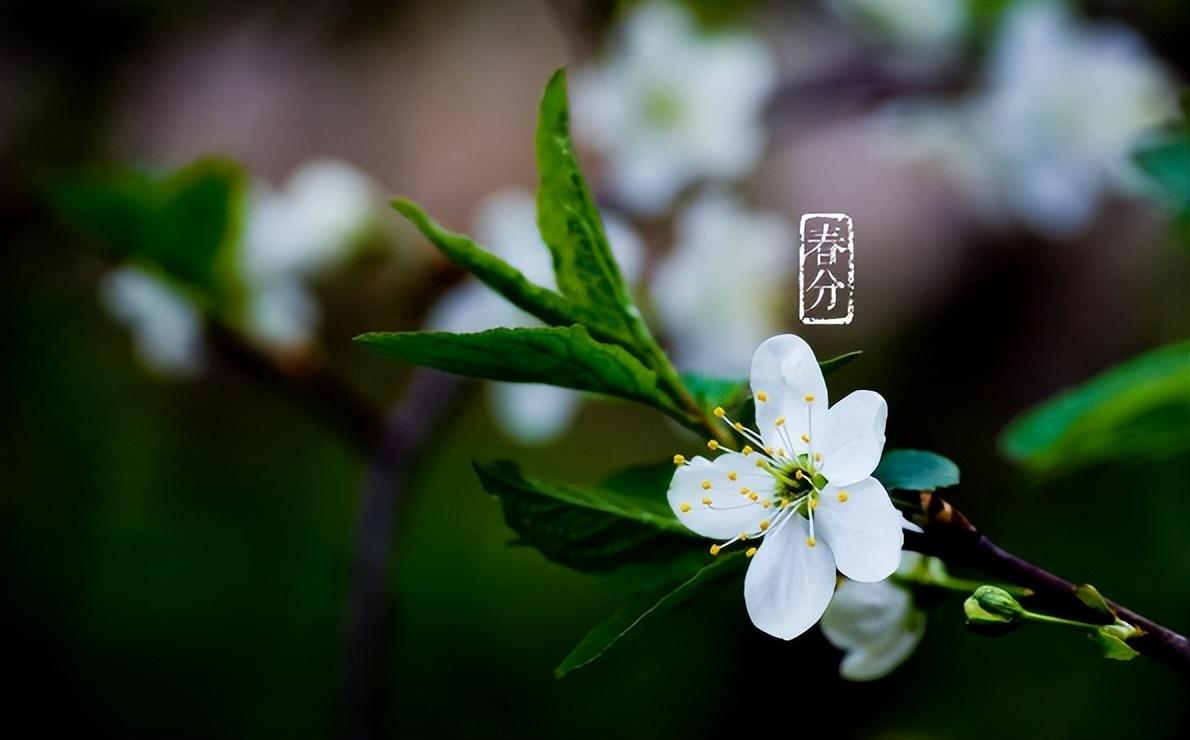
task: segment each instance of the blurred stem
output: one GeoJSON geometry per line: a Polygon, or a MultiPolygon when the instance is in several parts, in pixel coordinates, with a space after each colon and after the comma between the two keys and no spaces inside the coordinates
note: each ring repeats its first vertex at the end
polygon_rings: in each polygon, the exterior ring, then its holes
{"type": "Polygon", "coordinates": [[[347,603],[344,655],[343,735],[349,738],[373,738],[381,734],[388,663],[392,617],[391,576],[393,542],[405,489],[414,470],[418,452],[427,446],[462,382],[457,377],[431,370],[417,369],[410,375],[401,400],[386,414],[377,442],[370,455],[363,485],[357,529],[353,582],[347,603]]]}
{"type": "Polygon", "coordinates": [[[461,382],[458,378],[431,370],[416,369],[409,378],[402,399],[383,414],[326,372],[298,376],[288,372],[229,327],[210,319],[206,329],[212,345],[226,362],[252,378],[283,393],[287,398],[326,421],[362,452],[367,459],[360,499],[352,580],[345,613],[342,715],[343,736],[350,738],[372,738],[380,735],[384,712],[384,689],[390,653],[387,641],[393,614],[391,595],[392,550],[405,488],[413,470],[418,451],[426,446],[461,382]]]}
{"type": "MultiPolygon", "coordinates": [[[[1076,594],[1080,586],[1002,549],[983,534],[960,512],[942,498],[931,492],[921,492],[914,519],[925,528],[923,533],[905,532],[905,548],[940,558],[945,561],[979,570],[1032,591],[1031,601],[1050,611],[1067,616],[1074,620],[1102,625],[1105,615],[1083,602],[1076,594]]],[[[1138,652],[1164,663],[1190,680],[1190,639],[1115,602],[1105,601],[1115,620],[1121,620],[1138,629],[1139,634],[1127,641],[1138,652]]]]}

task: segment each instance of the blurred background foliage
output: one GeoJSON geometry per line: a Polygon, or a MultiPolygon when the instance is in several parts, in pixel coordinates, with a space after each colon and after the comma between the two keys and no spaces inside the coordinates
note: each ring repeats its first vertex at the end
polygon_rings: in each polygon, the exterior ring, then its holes
{"type": "MultiPolygon", "coordinates": [[[[182,381],[143,369],[124,330],[98,309],[97,293],[112,265],[90,237],[66,226],[46,196],[100,166],[169,172],[211,152],[240,162],[254,181],[282,182],[312,157],[347,160],[374,181],[378,205],[391,193],[413,195],[446,224],[462,228],[491,191],[533,185],[532,131],[539,91],[554,67],[588,67],[608,52],[626,8],[589,2],[310,2],[294,3],[90,3],[71,7],[8,2],[0,35],[3,246],[0,303],[5,341],[0,512],[5,654],[13,676],[2,723],[11,732],[248,737],[332,736],[342,727],[344,634],[364,461],[355,446],[289,397],[213,356],[200,376],[182,381]]],[[[1034,213],[987,205],[918,159],[891,157],[871,127],[888,104],[931,96],[953,101],[978,83],[1009,3],[968,3],[968,21],[941,52],[936,38],[892,33],[879,3],[697,4],[700,24],[758,29],[775,58],[775,91],[764,109],[767,153],[735,194],[790,221],[809,211],[847,211],[857,222],[859,301],[853,326],[802,330],[789,310],[776,317],[776,328],[802,332],[824,358],[862,347],[865,355],[830,378],[832,395],[873,387],[890,401],[889,444],[939,451],[960,464],[964,483],[950,498],[1003,546],[1183,632],[1190,630],[1190,460],[1185,449],[1185,338],[1190,332],[1190,267],[1166,202],[1139,191],[1109,191],[1076,228],[1048,231],[1034,213]],[[1002,430],[1029,409],[1106,371],[1090,388],[1118,400],[1110,368],[1181,340],[1167,351],[1175,380],[1145,386],[1174,441],[1152,456],[1112,408],[1072,429],[1125,429],[1123,438],[1074,465],[1052,466],[1044,477],[1001,456],[1028,457],[1002,430]]],[[[856,737],[1172,737],[1188,728],[1184,683],[1153,661],[1103,662],[1081,638],[1026,629],[995,641],[965,631],[957,598],[932,610],[925,642],[887,681],[855,685],[837,679],[838,654],[815,632],[789,645],[766,638],[750,626],[734,584],[630,638],[598,663],[556,682],[551,671],[591,624],[616,605],[600,585],[518,546],[467,463],[512,457],[541,478],[590,482],[628,464],[654,462],[699,444],[654,414],[621,404],[583,404],[567,430],[546,446],[515,443],[480,387],[468,384],[433,428],[402,501],[388,586],[396,608],[385,638],[382,735],[405,737],[711,737],[746,729],[856,737]],[[756,702],[775,686],[789,688],[789,702],[756,702]]],[[[427,307],[462,280],[394,215],[378,213],[364,247],[327,269],[301,275],[322,316],[295,345],[279,345],[267,319],[259,335],[268,354],[295,376],[325,371],[377,406],[395,402],[408,373],[350,344],[361,331],[417,329],[427,321],[427,307]]],[[[1190,75],[1182,44],[1190,25],[1184,2],[1073,3],[1076,22],[1128,27],[1173,82],[1190,75]]],[[[638,215],[649,272],[655,272],[681,217],[638,215]]],[[[583,163],[613,183],[612,159],[593,141],[583,163]]],[[[708,309],[726,309],[741,287],[716,285],[711,274],[708,309]]],[[[1157,180],[1177,187],[1177,144],[1157,180]]],[[[602,202],[630,211],[609,185],[599,191],[602,202]]],[[[668,315],[658,292],[645,309],[668,315]]]]}

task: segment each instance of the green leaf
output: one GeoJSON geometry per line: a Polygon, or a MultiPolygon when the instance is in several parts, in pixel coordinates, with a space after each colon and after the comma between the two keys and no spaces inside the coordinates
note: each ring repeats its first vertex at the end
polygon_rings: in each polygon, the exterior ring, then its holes
{"type": "Polygon", "coordinates": [[[518,542],[535,548],[552,561],[585,572],[608,572],[630,562],[661,563],[694,550],[691,532],[683,527],[654,490],[647,498],[629,490],[617,491],[598,486],[580,486],[540,481],[525,477],[513,462],[500,461],[488,464],[474,464],[483,488],[500,500],[506,522],[519,537],[518,542]]]}
{"type": "Polygon", "coordinates": [[[960,474],[958,466],[950,460],[938,454],[926,451],[903,449],[885,450],[885,452],[873,475],[887,490],[897,489],[922,491],[957,485],[959,481],[960,474]]]}
{"type": "Polygon", "coordinates": [[[680,378],[700,408],[708,411],[720,406],[730,411],[736,408],[748,398],[749,394],[748,381],[712,377],[691,373],[683,373],[680,378]]]}
{"type": "Polygon", "coordinates": [[[702,567],[676,586],[668,587],[629,600],[589,632],[555,670],[555,676],[559,678],[596,660],[631,631],[645,623],[663,616],[687,601],[702,588],[720,578],[739,571],[747,561],[739,551],[723,555],[702,567]]]}
{"type": "Polygon", "coordinates": [[[392,201],[391,206],[407,219],[449,259],[458,266],[475,276],[515,305],[550,325],[569,325],[584,322],[583,312],[565,298],[554,291],[531,282],[517,269],[462,234],[450,231],[429,217],[419,205],[407,199],[399,198],[392,201]]]}
{"type": "Polygon", "coordinates": [[[1074,592],[1076,596],[1080,601],[1100,615],[1109,619],[1115,619],[1115,613],[1104,597],[1098,591],[1095,587],[1089,584],[1082,584],[1075,587],[1074,592]]]}
{"type": "Polygon", "coordinates": [[[1066,391],[1021,415],[1005,429],[1000,438],[1001,448],[1007,457],[1038,472],[1070,472],[1095,464],[1113,461],[1133,462],[1171,457],[1190,450],[1190,342],[1180,342],[1144,354],[1109,370],[1082,384],[1066,391]]]}
{"type": "Polygon", "coordinates": [[[1124,640],[1114,634],[1107,628],[1100,629],[1087,634],[1099,647],[1104,658],[1120,661],[1129,661],[1141,654],[1126,643],[1124,640]]]}
{"type": "Polygon", "coordinates": [[[1152,138],[1133,153],[1133,160],[1156,187],[1157,192],[1174,212],[1176,231],[1184,244],[1190,244],[1190,125],[1183,125],[1177,130],[1167,132],[1152,138]]]}
{"type": "Polygon", "coordinates": [[[827,376],[843,368],[859,357],[864,352],[861,350],[854,350],[823,361],[819,363],[823,373],[827,376]]]}
{"type": "Polygon", "coordinates": [[[595,341],[583,326],[543,328],[499,328],[477,333],[416,332],[370,333],[358,336],[355,340],[382,356],[465,376],[515,382],[543,383],[614,396],[646,403],[680,418],[685,418],[658,389],[656,375],[621,347],[595,341]]]}
{"type": "Polygon", "coordinates": [[[232,287],[234,249],[239,239],[246,189],[246,177],[240,166],[228,160],[213,158],[200,160],[166,176],[153,176],[129,170],[97,172],[52,186],[50,196],[57,209],[70,222],[96,240],[116,258],[141,260],[160,268],[172,278],[217,299],[232,287]]]}
{"type": "Polygon", "coordinates": [[[579,304],[598,311],[607,325],[622,328],[626,334],[631,334],[637,310],[611,251],[599,212],[580,168],[569,133],[569,113],[565,70],[558,70],[549,81],[543,96],[535,142],[539,174],[539,186],[537,195],[538,225],[542,238],[552,253],[556,280],[561,293],[579,304]]]}

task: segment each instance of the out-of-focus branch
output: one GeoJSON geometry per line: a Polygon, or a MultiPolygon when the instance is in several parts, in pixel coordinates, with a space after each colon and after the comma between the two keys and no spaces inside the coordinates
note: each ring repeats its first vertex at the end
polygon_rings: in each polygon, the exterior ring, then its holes
{"type": "MultiPolygon", "coordinates": [[[[1077,584],[1067,580],[1002,549],[981,532],[960,512],[944,499],[930,492],[921,492],[919,509],[914,518],[924,528],[924,533],[906,532],[905,548],[942,558],[947,562],[972,568],[1033,591],[1032,601],[1058,613],[1093,623],[1102,623],[1102,616],[1076,596],[1077,584]]],[[[1109,601],[1108,605],[1119,617],[1144,633],[1127,643],[1139,652],[1167,664],[1190,680],[1190,643],[1185,636],[1161,625],[1126,607],[1109,601]]]]}
{"type": "Polygon", "coordinates": [[[389,596],[392,548],[405,488],[414,469],[418,451],[427,444],[429,435],[449,407],[461,382],[457,377],[431,370],[417,369],[411,376],[401,401],[386,414],[379,438],[366,470],[359,512],[353,581],[347,604],[344,655],[343,733],[350,739],[379,737],[383,717],[385,679],[393,610],[389,596]]]}
{"type": "Polygon", "coordinates": [[[376,448],[383,425],[383,417],[378,410],[332,376],[322,372],[303,375],[287,373],[270,357],[242,338],[238,333],[216,320],[209,320],[206,329],[208,340],[222,361],[251,378],[279,391],[298,406],[308,409],[336,429],[363,453],[370,454],[376,448]]]}
{"type": "Polygon", "coordinates": [[[221,360],[248,376],[280,392],[300,407],[306,408],[338,430],[367,457],[360,498],[352,581],[345,609],[342,717],[343,735],[351,739],[378,737],[384,717],[384,688],[390,647],[387,638],[391,628],[393,610],[390,595],[393,545],[405,488],[414,469],[418,453],[450,404],[461,382],[457,377],[429,370],[415,369],[407,384],[402,399],[383,414],[333,377],[323,372],[301,375],[289,373],[268,356],[225,325],[211,319],[206,332],[221,360]]]}

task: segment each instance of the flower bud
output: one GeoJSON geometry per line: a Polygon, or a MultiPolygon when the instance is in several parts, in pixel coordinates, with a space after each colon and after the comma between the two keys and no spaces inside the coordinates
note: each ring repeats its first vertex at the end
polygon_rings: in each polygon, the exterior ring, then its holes
{"type": "Polygon", "coordinates": [[[1013,621],[1018,621],[1024,618],[1028,612],[1005,590],[994,586],[985,585],[977,588],[972,597],[983,610],[997,616],[1013,621]]]}
{"type": "Polygon", "coordinates": [[[1012,596],[1002,589],[987,585],[979,587],[964,603],[964,609],[969,627],[978,632],[990,636],[998,636],[1014,630],[1020,624],[1024,611],[1012,596]]]}

